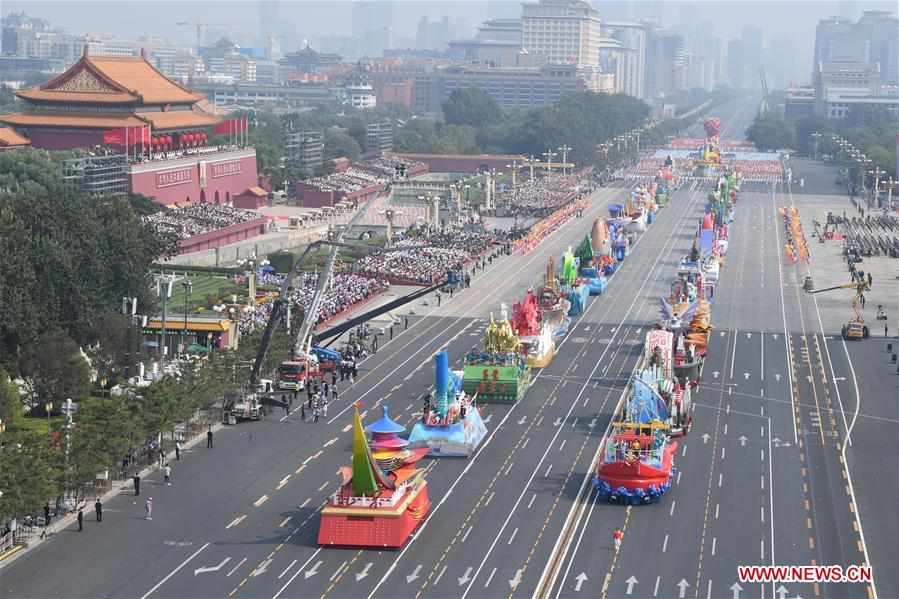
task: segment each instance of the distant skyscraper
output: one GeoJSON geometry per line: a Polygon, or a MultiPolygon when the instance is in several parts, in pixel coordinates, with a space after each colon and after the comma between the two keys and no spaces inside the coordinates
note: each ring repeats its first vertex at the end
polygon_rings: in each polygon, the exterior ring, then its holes
{"type": "Polygon", "coordinates": [[[257,25],[259,47],[266,47],[269,36],[275,35],[279,20],[279,4],[278,0],[259,0],[258,7],[258,21],[257,25]]]}
{"type": "Polygon", "coordinates": [[[531,54],[544,57],[547,62],[559,64],[574,64],[584,66],[599,66],[600,26],[599,12],[586,2],[581,0],[540,0],[539,2],[522,4],[522,47],[531,54]]]}
{"type": "Polygon", "coordinates": [[[352,24],[352,34],[359,45],[360,55],[372,57],[382,56],[384,49],[391,47],[394,23],[393,3],[389,0],[357,0],[353,3],[352,24]]]}
{"type": "Polygon", "coordinates": [[[487,19],[516,18],[520,18],[521,14],[521,5],[519,1],[499,0],[488,0],[487,5],[487,19]]]}

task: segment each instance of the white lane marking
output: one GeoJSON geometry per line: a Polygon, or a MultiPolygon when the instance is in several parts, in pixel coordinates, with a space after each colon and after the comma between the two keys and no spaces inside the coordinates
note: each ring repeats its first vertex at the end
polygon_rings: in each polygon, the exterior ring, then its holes
{"type": "Polygon", "coordinates": [[[567,441],[567,439],[563,439],[563,440],[559,447],[559,448],[560,453],[563,449],[567,441]]]}
{"type": "Polygon", "coordinates": [[[523,444],[521,445],[521,449],[524,449],[527,445],[529,442],[530,438],[528,435],[525,440],[523,444]]]}
{"type": "Polygon", "coordinates": [[[657,576],[655,583],[653,594],[654,597],[657,596],[660,582],[660,576],[657,576]]]}
{"type": "Polygon", "coordinates": [[[259,507],[269,499],[269,495],[263,495],[258,499],[254,502],[254,506],[259,507]]]}
{"type": "Polygon", "coordinates": [[[324,443],[323,447],[328,447],[332,445],[338,441],[338,437],[335,437],[324,443]]]}
{"type": "Polygon", "coordinates": [[[731,364],[729,376],[730,380],[734,378],[735,354],[737,342],[739,338],[738,332],[736,329],[734,332],[734,342],[732,350],[731,364]]]}
{"type": "Polygon", "coordinates": [[[722,460],[725,459],[726,451],[726,447],[722,446],[721,451],[721,458],[722,460]]]}
{"type": "Polygon", "coordinates": [[[536,493],[534,493],[532,497],[527,506],[529,510],[531,508],[536,498],[536,493]]]}
{"type": "Polygon", "coordinates": [[[294,472],[294,474],[298,474],[307,467],[304,465],[299,466],[294,472]]]}
{"type": "Polygon", "coordinates": [[[304,562],[294,574],[281,588],[271,599],[277,599],[284,591],[293,581],[297,577],[316,556],[321,552],[322,548],[317,548],[315,552],[304,562]]]}
{"type": "Polygon", "coordinates": [[[494,567],[491,572],[486,582],[485,581],[484,588],[490,587],[489,586],[498,568],[494,567]]]}
{"type": "Polygon", "coordinates": [[[719,473],[718,484],[719,489],[722,485],[723,477],[723,473],[719,473]]]}
{"type": "Polygon", "coordinates": [[[303,508],[304,508],[310,503],[311,499],[312,498],[308,498],[298,507],[303,508]]]}
{"type": "Polygon", "coordinates": [[[237,570],[248,560],[245,556],[233,569],[226,574],[226,577],[230,577],[237,570]]]}
{"type": "Polygon", "coordinates": [[[676,504],[676,500],[672,500],[672,501],[669,512],[669,516],[673,516],[676,504]]]}
{"type": "Polygon", "coordinates": [[[192,554],[147,592],[139,599],[145,599],[147,598],[191,561],[211,544],[210,542],[206,542],[205,544],[192,554]]]}
{"type": "Polygon", "coordinates": [[[278,580],[279,580],[284,577],[289,570],[296,564],[298,560],[293,560],[287,568],[278,576],[278,580]]]}
{"type": "Polygon", "coordinates": [[[715,511],[715,519],[717,520],[719,516],[719,512],[720,504],[716,504],[715,511]]]}
{"type": "Polygon", "coordinates": [[[473,525],[467,529],[461,540],[463,544],[467,539],[469,535],[472,531],[473,529],[473,525]]]}
{"type": "Polygon", "coordinates": [[[711,554],[713,556],[717,555],[716,554],[717,538],[713,537],[712,541],[711,554]]]}
{"type": "Polygon", "coordinates": [[[439,582],[446,571],[448,567],[447,565],[444,565],[440,572],[437,576],[434,581],[433,586],[436,586],[439,582]]]}
{"type": "Polygon", "coordinates": [[[238,525],[246,518],[246,515],[243,515],[236,518],[230,523],[226,526],[226,530],[238,525]]]}
{"type": "Polygon", "coordinates": [[[284,528],[290,521],[292,517],[293,516],[288,516],[280,523],[278,527],[280,528],[284,528]]]}
{"type": "Polygon", "coordinates": [[[488,497],[485,502],[485,508],[490,503],[495,495],[495,491],[493,491],[488,497]]]}
{"type": "Polygon", "coordinates": [[[669,536],[670,535],[666,534],[663,540],[662,548],[662,552],[665,553],[667,549],[667,547],[669,536]]]}
{"type": "Polygon", "coordinates": [[[763,524],[765,521],[765,510],[764,506],[760,506],[760,520],[763,524]]]}
{"type": "Polygon", "coordinates": [[[760,486],[761,490],[764,490],[765,488],[765,479],[764,475],[761,475],[760,480],[760,486]]]}
{"type": "Polygon", "coordinates": [[[507,545],[511,545],[517,535],[518,530],[517,526],[511,535],[507,543],[507,545]]]}
{"type": "Polygon", "coordinates": [[[328,485],[329,485],[330,481],[325,481],[318,489],[319,492],[323,491],[328,485]]]}
{"type": "Polygon", "coordinates": [[[279,490],[285,486],[289,480],[291,475],[287,475],[280,481],[275,490],[279,490]]]}
{"type": "Polygon", "coordinates": [[[544,474],[544,478],[548,478],[552,467],[552,464],[550,464],[547,468],[544,474]]]}

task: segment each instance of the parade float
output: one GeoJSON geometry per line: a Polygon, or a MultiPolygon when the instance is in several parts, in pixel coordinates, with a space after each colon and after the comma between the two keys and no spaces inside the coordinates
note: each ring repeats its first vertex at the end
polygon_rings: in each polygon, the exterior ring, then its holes
{"type": "MultiPolygon", "coordinates": [[[[474,452],[486,435],[487,430],[476,404],[477,390],[469,395],[464,389],[464,371],[454,372],[449,369],[448,353],[444,350],[440,352],[434,357],[435,373],[435,384],[433,397],[430,393],[425,396],[421,420],[415,424],[409,438],[409,446],[415,448],[427,448],[429,456],[436,457],[448,456],[453,457],[468,457],[474,452]]],[[[492,373],[488,370],[486,374],[489,384],[492,373]]],[[[517,377],[513,385],[517,386],[517,377]]],[[[509,389],[500,389],[500,393],[509,389]]]]}
{"type": "Polygon", "coordinates": [[[692,418],[692,388],[690,374],[682,367],[698,362],[696,372],[697,382],[701,366],[701,359],[693,352],[684,352],[683,337],[670,330],[658,329],[647,332],[642,363],[646,365],[636,383],[645,387],[665,402],[667,414],[666,422],[670,436],[682,436],[688,433],[692,418]]]}
{"type": "MultiPolygon", "coordinates": [[[[512,329],[520,339],[522,352],[529,367],[544,367],[550,363],[555,354],[555,332],[560,324],[567,318],[560,309],[556,310],[550,318],[541,308],[541,304],[533,290],[528,290],[523,301],[513,304],[512,318],[510,322],[512,329]]],[[[547,302],[556,303],[555,291],[546,292],[547,302]]]]}
{"type": "Polygon", "coordinates": [[[476,396],[479,403],[515,403],[523,397],[531,381],[531,371],[524,352],[529,351],[524,346],[508,320],[504,309],[500,322],[494,320],[491,314],[490,322],[485,331],[483,351],[474,348],[465,355],[462,383],[462,390],[469,396],[476,396]]]}
{"type": "Polygon", "coordinates": [[[651,389],[650,382],[642,380],[644,375],[651,380],[653,375],[643,371],[631,384],[629,397],[620,420],[613,422],[610,433],[601,446],[599,458],[593,480],[599,498],[607,502],[635,505],[652,503],[659,500],[670,488],[675,474],[674,459],[678,443],[668,438],[668,415],[665,401],[651,389]]]}
{"type": "Polygon", "coordinates": [[[342,467],[339,472],[341,478],[339,490],[330,496],[322,509],[318,539],[318,545],[382,548],[400,548],[421,523],[431,507],[426,480],[415,464],[428,453],[428,449],[407,449],[408,442],[398,436],[405,428],[390,418],[385,405],[382,418],[367,428],[372,434],[371,446],[368,441],[357,408],[353,417],[352,467],[342,467]]]}
{"type": "MultiPolygon", "coordinates": [[[[550,257],[547,266],[544,283],[538,290],[539,307],[538,316],[542,327],[549,327],[553,339],[563,337],[567,333],[572,319],[568,316],[572,304],[565,298],[556,276],[554,259],[550,257]]],[[[563,274],[573,281],[576,276],[577,266],[569,249],[564,260],[569,263],[563,266],[563,274]]]]}
{"type": "Polygon", "coordinates": [[[698,154],[694,158],[695,175],[700,177],[711,176],[716,174],[721,165],[720,139],[721,123],[719,117],[710,117],[704,121],[703,126],[706,133],[706,137],[698,154]]]}

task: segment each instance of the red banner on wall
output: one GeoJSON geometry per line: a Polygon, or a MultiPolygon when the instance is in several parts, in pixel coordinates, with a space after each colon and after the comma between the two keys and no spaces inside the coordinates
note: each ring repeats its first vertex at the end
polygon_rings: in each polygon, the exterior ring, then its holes
{"type": "Polygon", "coordinates": [[[217,135],[230,135],[248,132],[248,120],[246,116],[239,119],[231,119],[221,122],[213,128],[213,133],[217,135]]]}
{"type": "Polygon", "coordinates": [[[126,146],[148,144],[150,140],[150,125],[145,126],[122,128],[118,128],[104,131],[103,136],[103,145],[126,146]]]}

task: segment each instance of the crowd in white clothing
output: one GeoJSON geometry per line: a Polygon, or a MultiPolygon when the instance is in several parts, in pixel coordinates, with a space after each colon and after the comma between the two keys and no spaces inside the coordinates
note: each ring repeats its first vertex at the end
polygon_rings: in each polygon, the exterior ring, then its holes
{"type": "Polygon", "coordinates": [[[357,271],[363,274],[424,284],[430,284],[443,278],[448,271],[461,268],[468,261],[487,250],[497,238],[494,234],[483,232],[468,232],[457,229],[453,229],[446,233],[434,233],[428,238],[411,234],[396,240],[390,248],[396,251],[385,252],[379,255],[372,255],[361,258],[356,264],[357,271]],[[425,245],[431,247],[419,247],[425,245]]]}
{"type": "Polygon", "coordinates": [[[175,233],[178,239],[186,239],[233,225],[247,222],[260,218],[257,213],[223,205],[207,204],[198,204],[182,208],[164,210],[144,217],[144,221],[152,225],[159,231],[175,233]]]}
{"type": "Polygon", "coordinates": [[[555,209],[571,200],[575,195],[578,183],[578,176],[561,176],[553,175],[522,182],[504,192],[497,194],[496,205],[508,207],[512,211],[520,213],[530,213],[555,209]]]}
{"type": "MultiPolygon", "coordinates": [[[[350,273],[335,273],[320,302],[316,320],[317,324],[328,320],[358,303],[367,299],[371,296],[387,289],[389,285],[386,281],[350,273]]],[[[300,307],[305,309],[310,308],[318,282],[318,273],[301,273],[288,297],[294,310],[300,307]]],[[[273,306],[273,302],[266,302],[257,305],[242,314],[239,325],[241,334],[246,334],[258,327],[265,327],[273,306]]],[[[257,284],[280,286],[285,276],[272,273],[267,273],[260,270],[257,274],[257,284]]]]}

